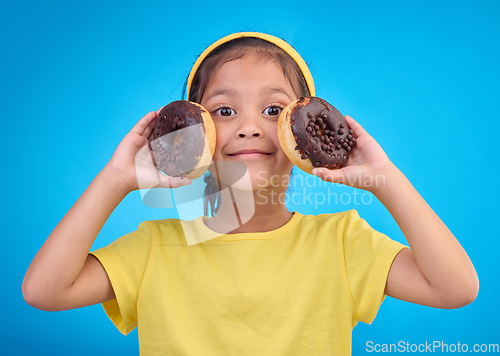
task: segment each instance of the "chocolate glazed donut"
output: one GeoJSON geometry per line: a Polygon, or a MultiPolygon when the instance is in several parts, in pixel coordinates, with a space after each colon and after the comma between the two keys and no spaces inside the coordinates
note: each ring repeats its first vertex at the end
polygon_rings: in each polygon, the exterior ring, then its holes
{"type": "Polygon", "coordinates": [[[148,138],[150,152],[155,166],[160,171],[169,176],[179,176],[194,179],[199,177],[208,169],[215,149],[215,126],[209,113],[204,107],[196,103],[182,100],[172,102],[163,108],[158,115],[154,128],[148,138]]]}
{"type": "Polygon", "coordinates": [[[278,123],[278,135],[281,147],[292,162],[304,171],[311,173],[313,168],[324,167],[331,169],[337,169],[346,165],[356,142],[353,131],[349,129],[346,120],[338,110],[326,101],[317,97],[302,97],[287,106],[280,115],[278,123]]]}

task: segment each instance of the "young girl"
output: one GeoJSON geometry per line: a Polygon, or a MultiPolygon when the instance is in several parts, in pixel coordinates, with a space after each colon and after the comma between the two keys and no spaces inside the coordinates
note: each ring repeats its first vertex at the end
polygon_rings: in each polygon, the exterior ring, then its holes
{"type": "Polygon", "coordinates": [[[138,229],[91,253],[90,249],[103,224],[116,206],[129,192],[139,188],[138,181],[151,183],[143,188],[158,186],[176,188],[190,183],[189,179],[159,175],[152,169],[144,171],[135,168],[135,156],[145,147],[159,111],[146,114],[123,139],[110,160],[50,235],[30,265],[23,283],[23,296],[29,304],[39,309],[55,311],[102,303],[107,314],[122,333],[127,334],[138,325],[141,355],[349,355],[351,350],[351,331],[359,320],[371,324],[385,295],[411,302],[439,308],[458,308],[472,302],[478,293],[478,279],[472,263],[458,241],[369,134],[351,117],[345,116],[358,141],[347,166],[339,170],[315,169],[314,173],[326,181],[342,183],[370,191],[385,205],[402,230],[411,249],[372,229],[354,210],[315,216],[288,211],[283,201],[270,198],[284,196],[293,166],[280,147],[277,135],[277,118],[285,106],[301,96],[314,95],[314,85],[306,65],[293,48],[278,38],[260,33],[237,33],[219,40],[205,51],[195,64],[187,82],[187,98],[204,106],[211,114],[216,125],[217,141],[213,160],[218,174],[207,174],[206,198],[213,214],[190,221],[171,219],[142,222],[138,229]],[[236,185],[219,191],[218,187],[229,182],[234,165],[246,168],[247,186],[236,185]],[[186,243],[187,236],[196,237],[202,242],[190,245],[186,243]]]}

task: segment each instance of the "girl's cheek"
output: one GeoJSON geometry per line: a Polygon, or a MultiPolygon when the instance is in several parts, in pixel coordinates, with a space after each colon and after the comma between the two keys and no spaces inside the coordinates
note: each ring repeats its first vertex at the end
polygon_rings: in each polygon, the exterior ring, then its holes
{"type": "Polygon", "coordinates": [[[218,148],[225,144],[223,143],[226,141],[227,141],[229,133],[230,130],[228,130],[227,125],[221,125],[215,124],[216,134],[216,148],[218,148]]]}
{"type": "Polygon", "coordinates": [[[224,136],[223,135],[224,128],[220,125],[216,123],[215,122],[216,137],[218,140],[220,136],[224,136]]]}

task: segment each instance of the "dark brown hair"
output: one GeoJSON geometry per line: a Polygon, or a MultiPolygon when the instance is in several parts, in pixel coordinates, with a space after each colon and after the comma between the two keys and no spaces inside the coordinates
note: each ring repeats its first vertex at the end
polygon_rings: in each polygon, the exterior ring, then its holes
{"type": "MultiPolygon", "coordinates": [[[[290,83],[297,97],[310,96],[309,91],[305,80],[303,74],[298,65],[289,54],[274,44],[265,40],[254,37],[240,37],[224,43],[216,48],[208,54],[201,64],[194,76],[191,85],[189,95],[189,100],[200,104],[206,88],[210,79],[211,74],[225,63],[241,58],[250,53],[256,53],[259,57],[276,62],[281,68],[285,77],[290,83]]],[[[218,181],[209,173],[204,177],[206,185],[204,193],[204,215],[208,216],[209,210],[213,217],[220,207],[221,199],[219,185],[218,181]]]]}

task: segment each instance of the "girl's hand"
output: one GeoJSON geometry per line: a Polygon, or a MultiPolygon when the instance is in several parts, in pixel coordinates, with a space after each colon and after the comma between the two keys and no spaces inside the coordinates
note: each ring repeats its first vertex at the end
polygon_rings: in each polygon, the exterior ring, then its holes
{"type": "Polygon", "coordinates": [[[124,187],[129,192],[133,190],[157,187],[174,188],[192,183],[189,178],[173,177],[167,176],[159,172],[154,165],[148,147],[148,137],[154,127],[157,116],[162,107],[157,112],[151,111],[143,117],[121,141],[105,168],[111,171],[118,176],[124,187]]]}
{"type": "Polygon", "coordinates": [[[380,145],[350,116],[345,116],[348,125],[354,132],[354,136],[356,139],[356,144],[353,149],[347,165],[340,169],[332,170],[325,168],[316,168],[311,172],[326,181],[348,185],[353,187],[371,191],[375,189],[377,185],[385,182],[379,176],[385,168],[392,164],[380,145]]]}

